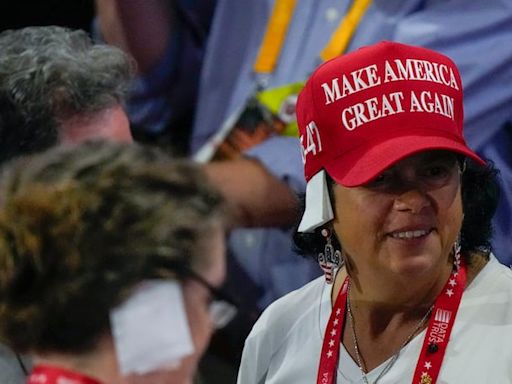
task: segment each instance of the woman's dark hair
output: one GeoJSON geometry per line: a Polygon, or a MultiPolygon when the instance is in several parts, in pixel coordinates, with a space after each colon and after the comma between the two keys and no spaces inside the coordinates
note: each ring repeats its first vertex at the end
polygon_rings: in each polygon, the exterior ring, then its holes
{"type": "Polygon", "coordinates": [[[499,200],[500,193],[498,181],[499,176],[499,172],[495,167],[493,161],[487,160],[487,164],[483,167],[468,158],[466,161],[466,168],[462,175],[461,190],[462,188],[462,200],[464,216],[461,232],[461,248],[463,253],[468,253],[478,251],[484,251],[489,252],[491,249],[491,239],[493,230],[491,221],[496,211],[499,200]]]}
{"type": "MultiPolygon", "coordinates": [[[[461,232],[461,251],[464,256],[478,251],[488,253],[491,249],[491,238],[493,230],[491,221],[497,207],[499,199],[499,187],[498,182],[499,172],[495,167],[493,162],[488,160],[485,166],[478,165],[469,158],[465,160],[465,169],[462,175],[461,188],[464,217],[461,232]]],[[[324,250],[325,240],[321,233],[322,227],[317,227],[314,232],[308,233],[295,232],[293,240],[297,252],[305,256],[311,256],[316,260],[318,254],[324,250]]],[[[334,202],[333,186],[335,182],[327,173],[327,182],[330,200],[334,202]]],[[[333,243],[335,247],[341,244],[333,243]]],[[[303,208],[305,201],[302,197],[303,208]]]]}

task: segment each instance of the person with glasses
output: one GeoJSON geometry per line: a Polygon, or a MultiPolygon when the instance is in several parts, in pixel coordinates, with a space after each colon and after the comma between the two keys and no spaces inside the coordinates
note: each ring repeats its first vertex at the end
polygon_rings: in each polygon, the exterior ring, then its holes
{"type": "Polygon", "coordinates": [[[497,261],[490,248],[491,220],[496,209],[498,196],[497,170],[468,147],[463,136],[463,87],[457,67],[450,58],[433,50],[384,40],[326,62],[314,71],[298,98],[297,111],[307,184],[304,213],[295,237],[297,244],[305,253],[315,255],[325,275],[273,303],[261,316],[246,341],[238,378],[239,384],[308,384],[361,383],[365,384],[512,383],[512,271],[497,261]]]}
{"type": "Polygon", "coordinates": [[[203,172],[189,162],[171,160],[158,150],[141,146],[109,142],[88,142],[72,148],[62,147],[9,164],[3,172],[0,195],[0,337],[15,351],[33,356],[34,365],[27,378],[27,383],[125,384],[192,383],[197,364],[208,343],[213,330],[226,324],[236,312],[235,304],[220,288],[225,277],[225,203],[219,192],[208,183],[203,172]]]}

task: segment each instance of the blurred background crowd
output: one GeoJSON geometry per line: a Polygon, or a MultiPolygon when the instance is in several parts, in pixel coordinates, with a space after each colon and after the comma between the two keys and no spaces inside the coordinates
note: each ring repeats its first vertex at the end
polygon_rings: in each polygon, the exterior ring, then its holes
{"type": "MultiPolygon", "coordinates": [[[[210,346],[201,362],[197,381],[201,383],[235,383],[245,337],[263,309],[276,299],[314,279],[322,272],[316,263],[293,248],[292,234],[298,220],[302,197],[306,189],[294,112],[296,97],[306,79],[317,65],[338,55],[384,39],[419,45],[440,51],[453,59],[460,69],[465,90],[465,129],[467,142],[480,156],[493,161],[501,172],[499,201],[491,247],[498,259],[506,265],[512,264],[512,43],[512,0],[398,0],[394,1],[274,0],[45,0],[37,2],[21,0],[0,4],[1,31],[32,26],[56,26],[83,30],[94,43],[115,46],[128,56],[115,60],[118,50],[106,54],[112,60],[93,70],[83,57],[75,64],[99,79],[97,84],[77,83],[90,94],[74,104],[65,104],[59,87],[29,91],[20,99],[12,101],[9,95],[22,93],[14,88],[32,79],[29,71],[15,81],[9,72],[26,64],[22,39],[18,35],[0,37],[0,122],[0,149],[3,161],[52,147],[59,143],[78,143],[90,138],[105,138],[157,147],[171,157],[193,159],[229,204],[226,277],[222,287],[238,304],[238,312],[232,321],[213,335],[210,346]],[[39,100],[57,90],[49,108],[54,116],[45,120],[36,111],[39,100]],[[97,91],[108,82],[119,84],[117,91],[97,91]],[[107,80],[107,67],[118,66],[117,73],[107,80]],[[7,129],[16,125],[13,121],[25,126],[14,134],[7,129]],[[48,132],[50,119],[56,125],[48,132]]],[[[30,366],[31,362],[0,345],[0,383],[24,382],[20,364],[30,366]]],[[[27,44],[35,44],[25,53],[45,56],[34,47],[53,50],[48,42],[55,38],[55,45],[64,44],[57,30],[45,37],[26,36],[27,44]]],[[[68,70],[63,60],[49,77],[68,70]]],[[[32,63],[52,62],[51,56],[32,63]]],[[[99,54],[90,60],[100,62],[99,54]]]]}

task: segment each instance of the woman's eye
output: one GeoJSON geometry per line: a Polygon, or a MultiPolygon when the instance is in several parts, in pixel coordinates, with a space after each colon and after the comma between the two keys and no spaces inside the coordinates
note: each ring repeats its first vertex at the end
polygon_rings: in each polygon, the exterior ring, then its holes
{"type": "Polygon", "coordinates": [[[423,175],[426,177],[431,178],[442,178],[446,177],[450,175],[450,169],[448,166],[440,165],[434,165],[427,168],[423,171],[423,175]]]}
{"type": "Polygon", "coordinates": [[[451,179],[452,175],[456,168],[455,164],[451,165],[443,164],[437,164],[426,167],[422,170],[419,177],[423,182],[426,186],[438,188],[443,186],[447,184],[451,179]]]}
{"type": "Polygon", "coordinates": [[[433,176],[433,177],[445,175],[446,174],[446,170],[443,167],[439,166],[434,166],[427,169],[426,174],[428,176],[433,176]]]}
{"type": "Polygon", "coordinates": [[[390,185],[393,179],[393,176],[391,172],[383,172],[374,179],[367,184],[366,186],[369,188],[381,188],[390,185]]]}

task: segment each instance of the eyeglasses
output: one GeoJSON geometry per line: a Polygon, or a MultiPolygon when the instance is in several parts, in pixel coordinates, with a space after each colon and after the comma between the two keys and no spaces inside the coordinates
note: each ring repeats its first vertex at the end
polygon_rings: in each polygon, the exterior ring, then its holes
{"type": "Polygon", "coordinates": [[[204,286],[210,293],[213,299],[209,307],[209,313],[213,323],[213,325],[216,330],[224,328],[236,315],[238,311],[238,305],[234,299],[224,290],[213,286],[205,279],[201,275],[189,268],[186,268],[186,277],[190,278],[204,286]]]}
{"type": "Polygon", "coordinates": [[[212,322],[215,329],[218,330],[223,328],[235,317],[238,312],[239,305],[235,299],[227,292],[220,288],[215,287],[211,284],[203,277],[188,266],[186,262],[182,260],[172,260],[167,258],[157,257],[160,265],[164,268],[172,270],[176,272],[180,278],[184,279],[188,278],[197,282],[206,288],[210,293],[213,299],[209,306],[209,311],[212,322]]]}

